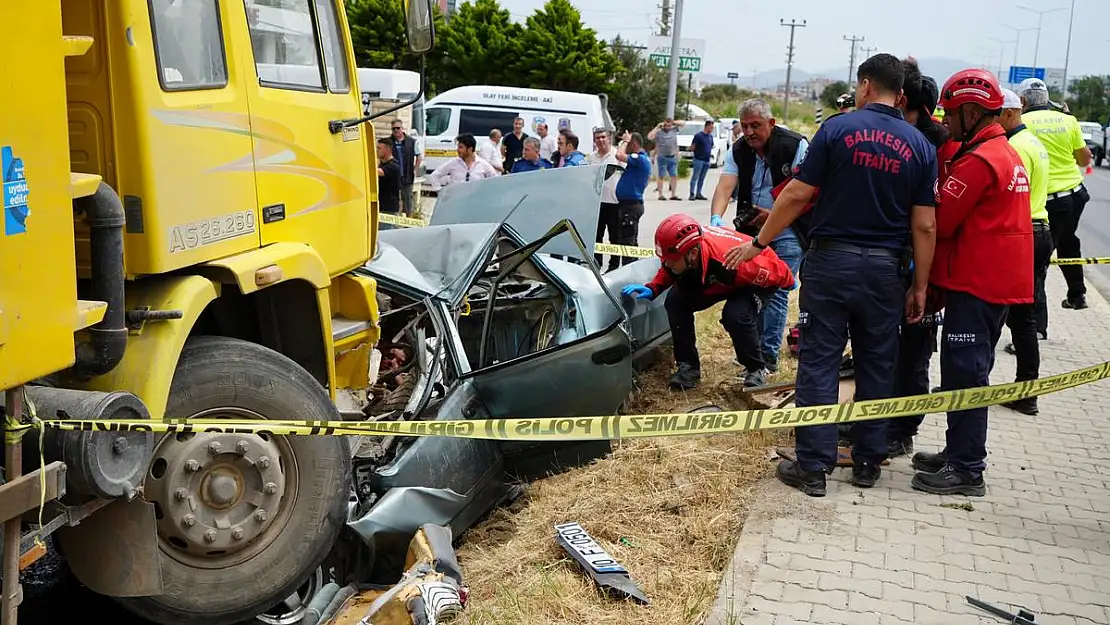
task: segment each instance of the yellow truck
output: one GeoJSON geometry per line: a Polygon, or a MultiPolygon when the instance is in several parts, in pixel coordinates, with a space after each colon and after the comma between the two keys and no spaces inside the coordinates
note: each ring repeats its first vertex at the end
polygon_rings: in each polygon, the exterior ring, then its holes
{"type": "MultiPolygon", "coordinates": [[[[342,0],[5,0],[0,23],[0,123],[4,208],[0,250],[0,379],[9,420],[40,416],[103,419],[219,418],[340,420],[336,395],[368,386],[368,362],[379,335],[376,281],[352,271],[374,256],[377,228],[375,136],[362,111],[350,34],[342,0]]],[[[8,447],[0,506],[6,515],[5,556],[18,547],[25,564],[39,543],[13,533],[23,515],[44,519],[38,535],[51,534],[80,582],[154,622],[222,624],[248,620],[291,593],[320,565],[345,521],[351,463],[349,443],[344,437],[172,436],[46,430],[41,451],[48,466],[41,471],[38,433],[8,447]],[[52,500],[39,514],[38,497],[52,500]]],[[[403,0],[409,47],[420,55],[434,46],[431,0],[403,0]]],[[[18,599],[8,556],[4,582],[5,623],[18,599]]]]}

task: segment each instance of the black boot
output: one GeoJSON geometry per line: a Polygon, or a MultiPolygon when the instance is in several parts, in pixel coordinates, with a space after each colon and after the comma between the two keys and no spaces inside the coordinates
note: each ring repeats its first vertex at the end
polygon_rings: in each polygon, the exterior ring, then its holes
{"type": "Polygon", "coordinates": [[[1028,397],[1001,404],[1003,406],[1028,416],[1034,416],[1039,413],[1037,401],[1037,397],[1028,397]]]}
{"type": "Polygon", "coordinates": [[[690,390],[696,388],[700,380],[700,370],[687,363],[679,363],[677,370],[670,379],[670,387],[675,390],[690,390]]]}
{"type": "Polygon", "coordinates": [[[851,482],[854,485],[861,488],[870,488],[874,486],[881,474],[881,467],[866,462],[854,464],[853,468],[851,482]]]}
{"type": "Polygon", "coordinates": [[[783,460],[776,466],[776,477],[784,483],[799,490],[807,495],[815,497],[822,497],[826,495],[826,473],[822,471],[804,471],[796,461],[783,460]]]}
{"type": "Polygon", "coordinates": [[[913,437],[888,439],[888,458],[894,458],[909,455],[913,453],[914,447],[913,437]]]}
{"type": "Polygon", "coordinates": [[[935,473],[917,473],[911,481],[911,485],[914,489],[938,495],[960,495],[980,497],[984,496],[986,492],[984,480],[981,475],[973,476],[969,473],[958,470],[946,464],[941,470],[935,473]]]}
{"type": "Polygon", "coordinates": [[[1063,300],[1062,305],[1063,308],[1068,309],[1080,310],[1088,308],[1088,305],[1084,294],[1076,297],[1063,300]]]}
{"type": "Polygon", "coordinates": [[[921,452],[916,453],[912,458],[912,465],[915,470],[923,472],[934,473],[938,472],[946,465],[946,453],[944,449],[937,453],[921,452]]]}
{"type": "Polygon", "coordinates": [[[764,386],[767,382],[767,375],[768,373],[766,369],[757,369],[755,370],[748,370],[745,374],[743,384],[744,388],[755,388],[764,386]]]}
{"type": "Polygon", "coordinates": [[[769,373],[773,374],[778,372],[777,355],[768,353],[763,353],[763,358],[765,365],[765,367],[769,373]]]}

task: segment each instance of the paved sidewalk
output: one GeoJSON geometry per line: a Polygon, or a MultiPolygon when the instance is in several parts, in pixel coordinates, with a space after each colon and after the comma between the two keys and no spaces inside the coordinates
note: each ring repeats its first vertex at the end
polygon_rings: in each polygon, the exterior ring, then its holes
{"type": "MultiPolygon", "coordinates": [[[[1038,625],[1091,625],[1110,622],[1110,385],[1106,381],[1040,397],[1040,415],[1031,418],[1000,407],[991,408],[986,498],[938,497],[912,490],[909,458],[898,458],[885,468],[878,487],[868,490],[852,487],[847,481],[851,470],[840,469],[831,477],[826,498],[809,498],[773,480],[763,486],[706,625],[782,625],[795,623],[956,625],[1005,622],[967,604],[965,594],[1014,612],[1011,603],[1035,612],[1038,625]],[[971,503],[973,511],[943,507],[946,503],[971,503]]],[[[1110,360],[1110,305],[1089,286],[1089,309],[1078,312],[1060,308],[1066,287],[1057,267],[1049,273],[1050,340],[1041,343],[1042,375],[1050,375],[1110,360]]],[[[944,415],[930,415],[917,442],[917,450],[935,451],[943,445],[944,415]]],[[[1004,329],[991,383],[1012,382],[1015,359],[1002,350],[1010,336],[1004,329]]],[[[938,357],[933,357],[932,383],[939,381],[938,357]]]]}

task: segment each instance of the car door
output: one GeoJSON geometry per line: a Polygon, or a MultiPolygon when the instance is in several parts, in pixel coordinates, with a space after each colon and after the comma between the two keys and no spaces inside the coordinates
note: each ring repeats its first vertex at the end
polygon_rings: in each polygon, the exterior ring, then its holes
{"type": "MultiPolygon", "coordinates": [[[[489,413],[495,418],[573,417],[615,414],[633,387],[632,343],[628,331],[628,321],[615,298],[604,298],[616,309],[611,322],[601,327],[590,328],[578,318],[584,311],[580,297],[535,255],[548,241],[571,228],[570,221],[563,221],[540,239],[494,259],[489,266],[496,269],[487,289],[493,296],[487,299],[484,312],[479,304],[470,303],[470,316],[478,316],[470,323],[482,325],[478,358],[474,358],[473,345],[468,356],[473,368],[468,375],[489,413]],[[544,285],[528,287],[563,300],[565,309],[552,312],[561,319],[575,319],[558,328],[550,342],[528,353],[512,358],[496,358],[502,352],[491,346],[507,330],[506,323],[490,311],[512,310],[511,298],[498,296],[500,285],[522,275],[540,276],[544,285]]],[[[506,441],[501,444],[508,470],[525,479],[535,477],[549,471],[577,466],[610,451],[609,441],[578,441],[562,443],[522,441],[506,441]]],[[[589,269],[597,279],[598,293],[604,293],[604,284],[593,265],[589,269]]],[[[528,306],[528,301],[516,301],[516,306],[528,306]]]]}
{"type": "Polygon", "coordinates": [[[368,211],[370,206],[367,146],[373,134],[366,125],[355,125],[333,133],[329,122],[358,118],[361,111],[361,97],[353,76],[345,19],[340,0],[288,0],[279,4],[244,0],[246,24],[251,36],[251,48],[239,58],[246,67],[255,67],[255,79],[247,90],[261,221],[262,244],[287,241],[309,244],[323,257],[327,267],[336,269],[356,266],[365,258],[370,248],[368,211]]]}

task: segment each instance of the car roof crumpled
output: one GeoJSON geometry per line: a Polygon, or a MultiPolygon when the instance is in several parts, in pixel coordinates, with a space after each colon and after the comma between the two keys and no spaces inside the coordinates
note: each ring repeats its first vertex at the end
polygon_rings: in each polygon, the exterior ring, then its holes
{"type": "Polygon", "coordinates": [[[447,301],[454,300],[454,291],[468,288],[457,279],[466,269],[482,263],[491,253],[500,225],[496,223],[458,224],[428,228],[411,228],[387,230],[379,233],[379,255],[365,267],[373,275],[405,285],[427,296],[436,296],[447,301]]]}

